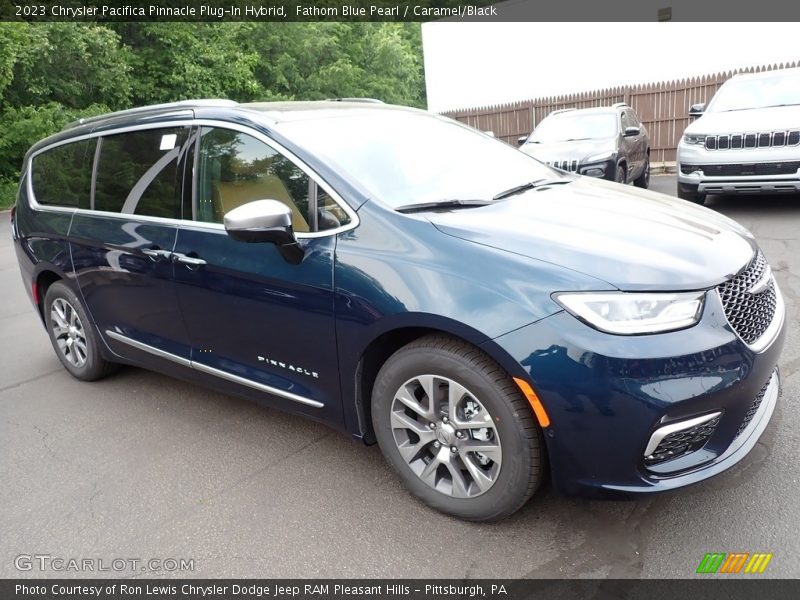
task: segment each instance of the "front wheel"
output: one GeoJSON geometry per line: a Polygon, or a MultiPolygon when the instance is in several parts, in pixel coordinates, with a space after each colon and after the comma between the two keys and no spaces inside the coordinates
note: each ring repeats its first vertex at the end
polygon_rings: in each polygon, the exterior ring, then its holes
{"type": "Polygon", "coordinates": [[[388,461],[412,494],[437,510],[465,519],[479,521],[500,519],[518,510],[534,493],[543,479],[543,439],[530,407],[508,374],[490,358],[473,346],[443,335],[429,335],[405,346],[388,359],[377,376],[372,397],[372,420],[378,443],[388,461]]]}
{"type": "Polygon", "coordinates": [[[634,185],[639,188],[646,189],[649,187],[650,175],[650,164],[649,157],[647,157],[644,168],[641,175],[634,181],[634,185]]]}
{"type": "Polygon", "coordinates": [[[76,378],[86,381],[92,381],[104,377],[115,369],[116,365],[103,359],[100,352],[98,337],[78,296],[64,282],[58,281],[48,287],[44,301],[44,312],[45,322],[53,348],[64,367],[76,378]]]}

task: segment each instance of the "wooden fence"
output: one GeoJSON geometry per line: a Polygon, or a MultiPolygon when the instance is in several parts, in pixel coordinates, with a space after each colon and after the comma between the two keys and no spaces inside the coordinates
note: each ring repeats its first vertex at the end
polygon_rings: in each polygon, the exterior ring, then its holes
{"type": "Polygon", "coordinates": [[[649,132],[651,143],[651,163],[674,162],[678,142],[685,128],[690,122],[688,111],[691,104],[708,102],[723,83],[736,72],[755,72],[800,66],[800,60],[790,64],[770,65],[713,74],[687,79],[631,86],[626,86],[558,96],[528,100],[505,104],[443,112],[443,114],[484,131],[492,131],[496,137],[516,146],[518,137],[529,134],[538,123],[553,110],[565,108],[585,108],[610,105],[617,102],[625,102],[632,106],[649,132]]]}

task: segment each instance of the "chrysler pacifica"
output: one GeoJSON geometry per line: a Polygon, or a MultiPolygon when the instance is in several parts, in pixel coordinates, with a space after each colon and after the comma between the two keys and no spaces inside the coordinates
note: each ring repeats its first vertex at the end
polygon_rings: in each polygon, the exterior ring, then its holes
{"type": "Polygon", "coordinates": [[[316,419],[378,446],[411,493],[439,510],[471,520],[499,519],[519,509],[549,475],[557,492],[595,496],[624,496],[670,489],[704,480],[738,463],[754,446],[771,418],[779,395],[778,360],[784,332],[784,304],[768,263],[751,233],[730,219],[687,202],[554,169],[497,140],[448,119],[427,112],[372,103],[338,102],[237,104],[229,101],[193,101],[143,108],[80,121],[35,145],[26,156],[11,227],[24,285],[63,366],[78,380],[97,380],[123,364],[136,365],[316,419]]]}

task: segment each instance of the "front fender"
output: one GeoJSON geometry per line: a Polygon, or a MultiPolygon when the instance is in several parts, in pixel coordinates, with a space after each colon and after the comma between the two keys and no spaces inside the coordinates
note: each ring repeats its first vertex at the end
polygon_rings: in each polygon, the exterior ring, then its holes
{"type": "MultiPolygon", "coordinates": [[[[359,430],[350,414],[357,394],[356,377],[361,359],[373,342],[389,332],[404,329],[420,329],[444,332],[478,346],[506,333],[537,321],[562,310],[550,297],[552,290],[590,288],[609,285],[552,264],[445,234],[424,218],[399,214],[368,202],[360,210],[361,226],[338,237],[334,273],[336,329],[345,419],[352,431],[359,430]]],[[[521,373],[508,356],[489,345],[490,354],[510,372],[521,373]]]]}

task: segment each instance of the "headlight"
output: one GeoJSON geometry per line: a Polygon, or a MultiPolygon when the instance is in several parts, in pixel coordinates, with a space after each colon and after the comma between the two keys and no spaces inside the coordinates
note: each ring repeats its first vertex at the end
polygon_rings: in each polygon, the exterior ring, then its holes
{"type": "Polygon", "coordinates": [[[614,155],[613,151],[608,151],[606,152],[590,156],[583,160],[582,164],[605,161],[610,160],[614,155]]]}
{"type": "Polygon", "coordinates": [[[706,137],[705,135],[687,134],[683,136],[683,142],[689,145],[704,145],[706,137]]]}
{"type": "Polygon", "coordinates": [[[555,295],[554,299],[573,315],[600,331],[623,335],[630,335],[662,332],[685,328],[697,323],[701,315],[705,296],[705,292],[673,293],[649,293],[598,292],[594,293],[562,293],[555,295]]]}

